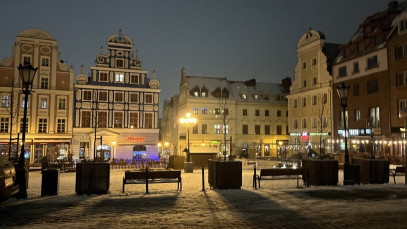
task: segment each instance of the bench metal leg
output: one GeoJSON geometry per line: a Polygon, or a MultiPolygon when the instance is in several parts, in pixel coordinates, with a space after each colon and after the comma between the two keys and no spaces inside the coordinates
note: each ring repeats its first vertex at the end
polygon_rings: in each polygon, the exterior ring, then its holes
{"type": "Polygon", "coordinates": [[[395,178],[396,174],[393,174],[394,184],[396,184],[396,182],[395,178]]]}
{"type": "Polygon", "coordinates": [[[125,190],[125,181],[126,183],[125,178],[123,178],[122,192],[123,194],[125,190]]]}

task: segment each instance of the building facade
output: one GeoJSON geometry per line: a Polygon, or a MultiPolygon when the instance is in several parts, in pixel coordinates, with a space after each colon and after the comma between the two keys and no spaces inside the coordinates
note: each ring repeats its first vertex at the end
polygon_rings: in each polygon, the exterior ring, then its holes
{"type": "Polygon", "coordinates": [[[278,141],[288,141],[287,114],[287,101],[285,97],[290,84],[286,78],[285,89],[281,84],[265,83],[259,83],[255,80],[241,81],[231,81],[225,78],[188,76],[184,67],[181,72],[181,80],[179,94],[164,103],[163,122],[163,141],[169,141],[172,155],[185,155],[185,150],[188,146],[188,138],[187,134],[189,129],[189,141],[192,162],[203,162],[210,158],[235,156],[253,158],[257,156],[276,157],[278,141]],[[188,112],[198,120],[194,126],[182,126],[178,120],[188,112]]]}
{"type": "Polygon", "coordinates": [[[158,115],[159,109],[159,82],[155,78],[154,71],[152,80],[146,76],[148,72],[142,69],[142,62],[138,55],[138,50],[133,56],[133,41],[120,32],[112,35],[107,39],[107,54],[103,50],[103,46],[96,58],[96,66],[92,66],[90,76],[83,75],[83,70],[76,78],[74,104],[73,152],[76,159],[84,159],[111,160],[112,158],[130,160],[139,158],[158,159],[157,143],[159,139],[158,115]]]}
{"type": "Polygon", "coordinates": [[[295,69],[295,78],[290,88],[290,94],[287,95],[288,101],[290,142],[289,149],[293,152],[307,152],[311,149],[319,156],[329,150],[328,145],[328,140],[331,139],[333,133],[332,116],[332,78],[331,74],[332,62],[339,52],[339,44],[325,43],[325,34],[315,30],[310,30],[302,36],[297,45],[298,60],[295,69]]]}
{"type": "MultiPolygon", "coordinates": [[[[388,4],[388,8],[365,19],[349,42],[341,47],[341,51],[336,60],[333,68],[334,84],[335,89],[342,83],[350,87],[345,114],[345,119],[348,129],[347,133],[351,152],[364,152],[368,151],[383,154],[393,154],[395,149],[401,147],[393,144],[400,144],[396,139],[400,134],[400,128],[403,122],[402,118],[403,112],[399,110],[399,105],[407,95],[402,86],[398,84],[398,78],[404,72],[405,66],[402,61],[402,57],[395,53],[403,49],[403,32],[399,25],[403,20],[407,2],[398,3],[397,1],[393,1],[388,4]]],[[[343,150],[344,146],[342,138],[345,134],[343,130],[343,117],[339,96],[335,92],[334,101],[334,114],[335,136],[338,139],[333,142],[335,148],[343,150]]]]}
{"type": "Polygon", "coordinates": [[[0,95],[2,99],[2,105],[0,109],[0,153],[8,155],[10,152],[10,158],[16,158],[16,152],[19,152],[18,134],[25,130],[26,134],[25,158],[29,160],[31,165],[40,165],[45,155],[49,161],[64,160],[70,160],[72,153],[71,141],[72,137],[73,109],[73,68],[68,68],[68,65],[59,59],[58,41],[51,35],[43,30],[35,29],[29,29],[23,31],[17,35],[12,57],[3,59],[0,68],[0,95]],[[34,80],[31,94],[29,94],[27,116],[27,125],[24,129],[22,123],[24,108],[23,104],[24,96],[21,91],[21,81],[17,67],[19,64],[24,65],[25,62],[30,62],[34,67],[38,67],[34,80]]]}

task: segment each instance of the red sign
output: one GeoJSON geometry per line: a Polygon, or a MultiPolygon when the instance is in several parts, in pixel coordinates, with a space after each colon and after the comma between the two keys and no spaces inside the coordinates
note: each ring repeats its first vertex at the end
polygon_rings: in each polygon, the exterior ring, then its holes
{"type": "Polygon", "coordinates": [[[309,140],[309,136],[307,132],[303,132],[301,138],[302,141],[308,141],[309,140]]]}
{"type": "Polygon", "coordinates": [[[126,138],[125,137],[124,141],[129,142],[143,142],[145,141],[145,137],[144,136],[138,137],[134,136],[130,136],[126,138]]]}

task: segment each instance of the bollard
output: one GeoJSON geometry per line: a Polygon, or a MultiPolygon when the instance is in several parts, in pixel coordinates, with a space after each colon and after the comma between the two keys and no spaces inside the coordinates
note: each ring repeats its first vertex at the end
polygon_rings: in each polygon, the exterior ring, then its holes
{"type": "Polygon", "coordinates": [[[257,189],[256,176],[256,165],[254,165],[254,169],[253,182],[253,188],[256,189],[257,189]]]}
{"type": "Polygon", "coordinates": [[[204,165],[202,165],[202,191],[205,191],[205,186],[204,171],[204,165]]]}
{"type": "Polygon", "coordinates": [[[146,168],[146,193],[148,193],[148,165],[146,168]]]}

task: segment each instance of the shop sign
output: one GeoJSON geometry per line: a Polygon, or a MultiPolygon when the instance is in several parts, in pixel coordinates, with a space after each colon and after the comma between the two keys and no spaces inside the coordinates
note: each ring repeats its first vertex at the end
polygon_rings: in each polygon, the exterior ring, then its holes
{"type": "Polygon", "coordinates": [[[308,141],[309,139],[309,137],[308,132],[303,132],[301,138],[302,141],[308,141]]]}
{"type": "Polygon", "coordinates": [[[301,133],[290,133],[290,136],[301,136],[301,133]]]}
{"type": "Polygon", "coordinates": [[[212,140],[211,139],[210,144],[219,144],[222,143],[218,140],[212,140]]]}
{"type": "Polygon", "coordinates": [[[327,136],[331,134],[328,132],[324,132],[320,133],[322,132],[318,132],[316,133],[311,133],[308,135],[313,136],[327,136]]]}
{"type": "Polygon", "coordinates": [[[145,141],[145,137],[143,136],[128,136],[128,137],[124,139],[124,141],[129,142],[143,142],[145,141]]]}
{"type": "MultiPolygon", "coordinates": [[[[371,129],[348,129],[348,136],[367,136],[371,135],[371,129]]],[[[344,130],[338,130],[338,134],[342,136],[343,136],[343,134],[344,130]]]]}

